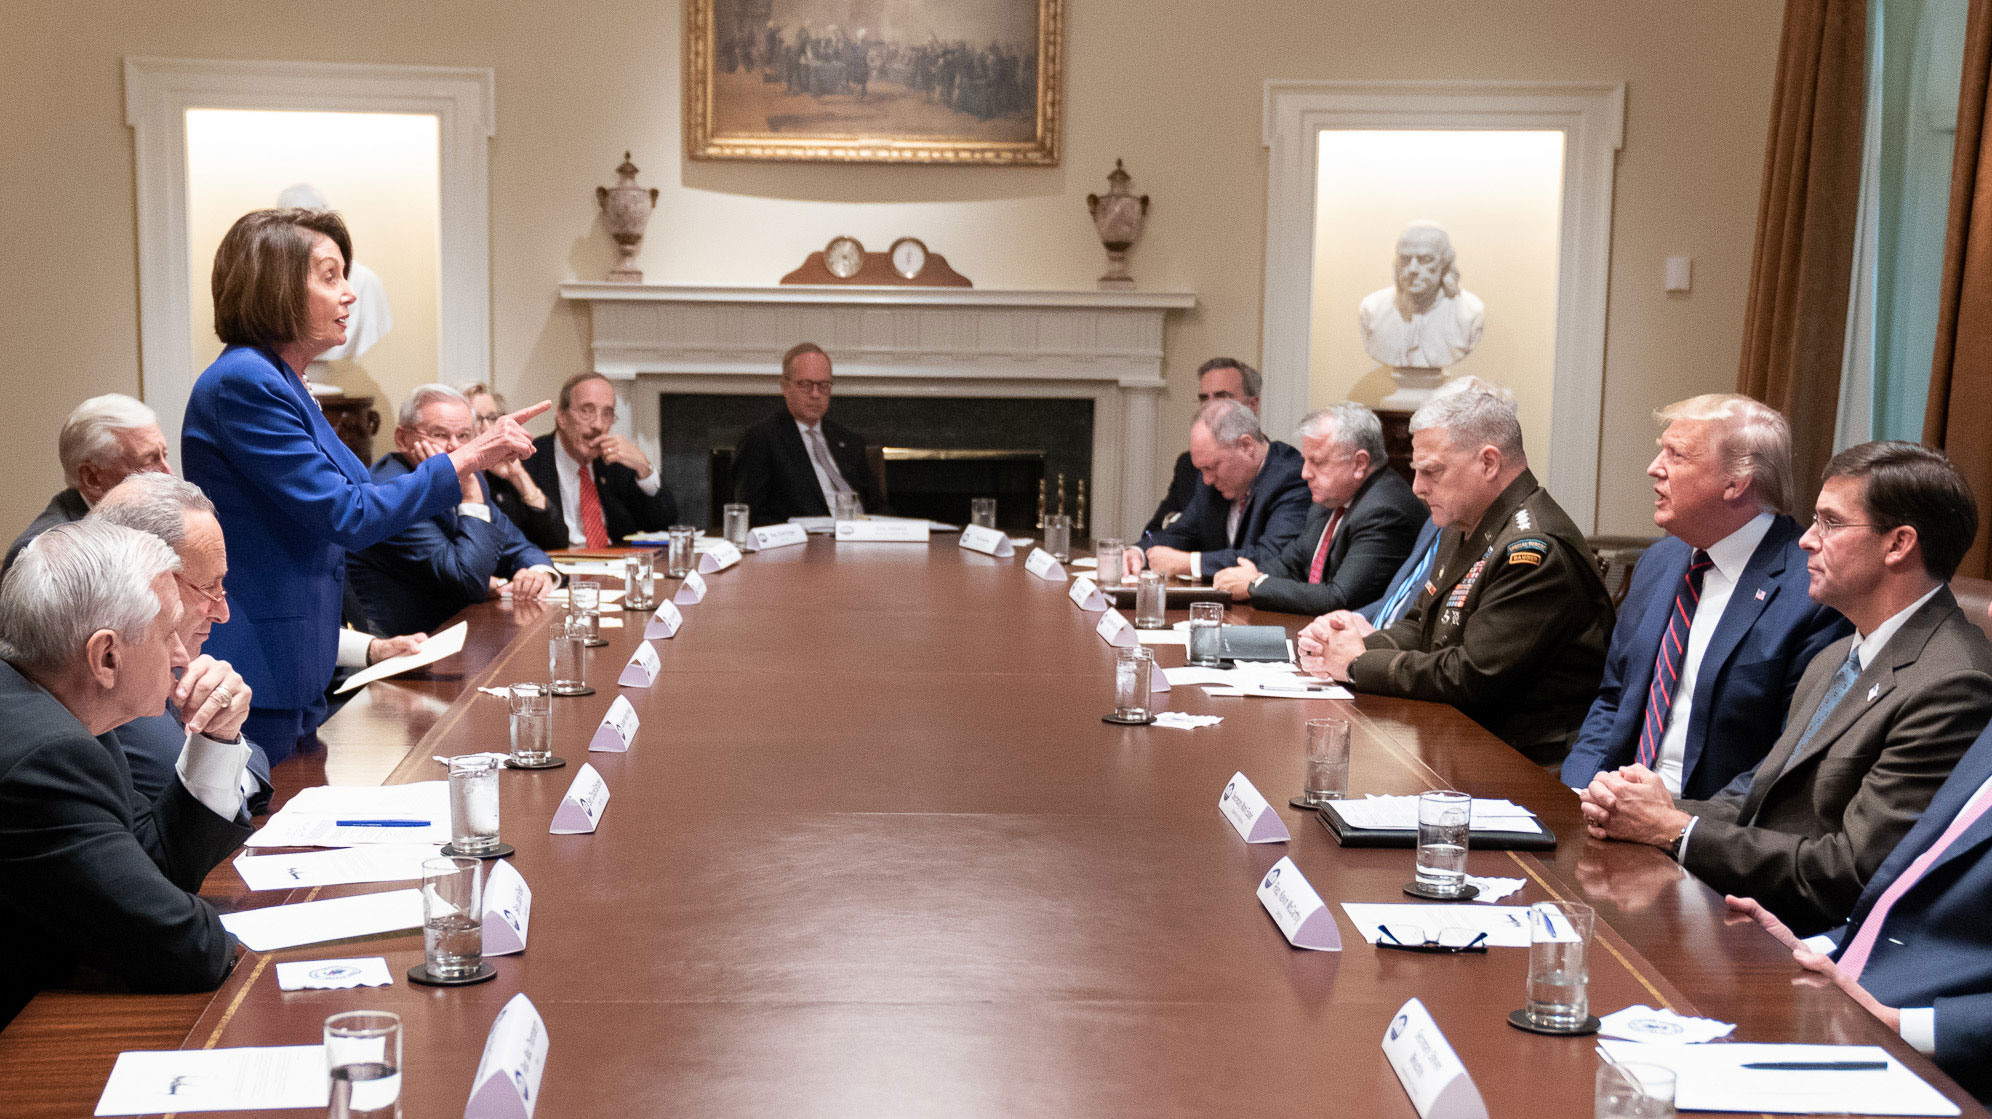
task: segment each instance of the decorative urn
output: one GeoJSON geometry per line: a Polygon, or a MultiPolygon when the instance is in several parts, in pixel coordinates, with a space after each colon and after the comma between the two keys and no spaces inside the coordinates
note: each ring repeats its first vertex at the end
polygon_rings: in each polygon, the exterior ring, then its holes
{"type": "Polygon", "coordinates": [[[1130,189],[1131,176],[1125,171],[1122,160],[1117,159],[1115,169],[1108,175],[1109,189],[1105,195],[1091,194],[1087,196],[1088,208],[1108,257],[1108,271],[1099,278],[1098,285],[1103,290],[1135,288],[1135,283],[1128,271],[1127,256],[1142,232],[1149,203],[1148,195],[1135,196],[1130,189]]]}
{"type": "Polygon", "coordinates": [[[644,189],[634,182],[639,170],[631,161],[631,153],[626,151],[624,160],[615,170],[619,182],[613,187],[596,187],[596,196],[607,226],[618,247],[620,261],[606,278],[613,282],[641,283],[643,273],[632,265],[660,192],[657,188],[644,189]]]}

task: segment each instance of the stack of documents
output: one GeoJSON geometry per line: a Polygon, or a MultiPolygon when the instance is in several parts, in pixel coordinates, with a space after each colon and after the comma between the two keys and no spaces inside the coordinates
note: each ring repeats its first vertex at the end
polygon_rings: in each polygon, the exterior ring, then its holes
{"type": "MultiPolygon", "coordinates": [[[[1412,796],[1372,796],[1332,802],[1332,809],[1351,827],[1372,830],[1417,830],[1418,797],[1412,796]]],[[[1532,812],[1510,801],[1475,798],[1471,805],[1470,828],[1477,831],[1540,833],[1542,829],[1532,812]]]]}
{"type": "Polygon", "coordinates": [[[451,841],[447,781],[432,781],[388,786],[325,786],[303,789],[246,841],[249,847],[341,847],[378,844],[442,844],[451,841]]]}
{"type": "Polygon", "coordinates": [[[410,671],[436,662],[460,652],[465,642],[467,623],[461,622],[427,638],[419,650],[413,653],[381,661],[347,678],[336,690],[336,695],[349,692],[379,679],[410,671]]]}
{"type": "Polygon", "coordinates": [[[242,855],[233,862],[248,889],[256,891],[371,882],[413,881],[422,878],[421,863],[440,856],[441,845],[426,844],[414,845],[393,844],[274,855],[242,855]]]}

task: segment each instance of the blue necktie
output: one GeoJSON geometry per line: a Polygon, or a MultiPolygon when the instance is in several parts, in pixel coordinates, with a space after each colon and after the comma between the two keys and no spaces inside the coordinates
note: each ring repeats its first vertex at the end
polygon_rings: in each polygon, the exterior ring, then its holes
{"type": "Polygon", "coordinates": [[[1802,757],[1810,740],[1852,686],[1862,670],[1859,658],[1859,643],[1857,639],[1848,657],[1835,674],[1828,689],[1807,725],[1806,729],[1786,761],[1781,773],[1802,757]]]}
{"type": "Polygon", "coordinates": [[[1399,585],[1393,589],[1380,610],[1374,624],[1379,629],[1387,628],[1395,623],[1403,610],[1416,596],[1422,588],[1441,536],[1435,535],[1418,562],[1399,585]]]}

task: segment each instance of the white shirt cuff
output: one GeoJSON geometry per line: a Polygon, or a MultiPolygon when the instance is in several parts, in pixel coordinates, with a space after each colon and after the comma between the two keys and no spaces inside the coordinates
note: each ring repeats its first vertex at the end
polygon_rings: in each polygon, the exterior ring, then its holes
{"type": "Polygon", "coordinates": [[[1936,1038],[1935,1013],[1933,1007],[1903,1008],[1899,1010],[1899,1033],[1905,1042],[1922,1054],[1933,1055],[1936,1049],[1936,1038]]]}
{"type": "Polygon", "coordinates": [[[189,731],[176,767],[181,782],[198,801],[224,819],[233,820],[240,814],[245,798],[243,784],[250,748],[245,741],[226,743],[189,731]]]}
{"type": "Polygon", "coordinates": [[[366,668],[372,636],[350,628],[341,628],[339,632],[339,642],[335,662],[337,666],[348,668],[366,668]]]}
{"type": "Polygon", "coordinates": [[[460,515],[474,517],[490,524],[491,519],[488,505],[482,502],[474,503],[460,503],[457,510],[460,515]]]}
{"type": "Polygon", "coordinates": [[[553,586],[557,588],[561,585],[562,577],[556,568],[548,564],[533,564],[526,570],[536,570],[544,572],[550,577],[553,586]]]}
{"type": "Polygon", "coordinates": [[[1201,570],[1201,552],[1190,553],[1190,573],[1192,577],[1200,579],[1203,574],[1201,570]]]}
{"type": "Polygon", "coordinates": [[[1802,946],[1815,954],[1829,955],[1840,947],[1832,934],[1828,933],[1806,938],[1801,941],[1802,946]]]}
{"type": "Polygon", "coordinates": [[[647,496],[655,496],[661,488],[661,478],[655,469],[646,477],[638,480],[638,489],[647,496]]]}
{"type": "Polygon", "coordinates": [[[1691,816],[1690,820],[1683,831],[1680,842],[1674,856],[1678,864],[1684,865],[1685,858],[1693,831],[1699,820],[1699,816],[1691,816]]]}

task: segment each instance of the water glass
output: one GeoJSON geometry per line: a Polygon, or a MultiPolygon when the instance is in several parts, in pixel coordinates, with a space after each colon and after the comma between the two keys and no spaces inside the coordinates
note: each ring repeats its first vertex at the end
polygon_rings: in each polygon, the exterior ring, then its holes
{"type": "Polygon", "coordinates": [[[1152,715],[1151,707],[1153,656],[1147,647],[1136,646],[1131,648],[1121,648],[1116,650],[1115,701],[1114,716],[1118,721],[1131,722],[1147,721],[1152,715]]]}
{"type": "Polygon", "coordinates": [[[1114,538],[1101,538],[1096,541],[1097,584],[1102,587],[1116,587],[1121,585],[1124,568],[1124,546],[1121,540],[1114,538]]]}
{"type": "Polygon", "coordinates": [[[468,978],[482,967],[482,891],[481,862],[475,859],[442,857],[423,861],[422,895],[424,915],[424,965],[431,978],[443,980],[468,978]]]}
{"type": "Polygon", "coordinates": [[[570,615],[581,621],[585,628],[584,639],[587,645],[596,647],[607,643],[599,637],[600,584],[593,578],[576,578],[569,583],[570,603],[570,615]]]}
{"type": "Polygon", "coordinates": [[[1589,1018],[1587,990],[1587,948],[1593,934],[1595,915],[1593,908],[1578,901],[1537,902],[1529,911],[1531,937],[1527,991],[1526,1015],[1531,1023],[1545,1030],[1576,1030],[1589,1018]]]}
{"type": "Polygon", "coordinates": [[[329,1119],[398,1119],[401,1113],[402,1024],[399,1016],[391,1012],[362,1010],[339,1013],[326,1018],[323,1029],[323,1043],[330,1082],[329,1119]]]}
{"type": "Polygon", "coordinates": [[[1676,1075],[1672,1069],[1656,1064],[1641,1062],[1603,1062],[1596,1073],[1594,1104],[1594,1119],[1675,1119],[1676,1075]]]}
{"type": "Polygon", "coordinates": [[[1218,667],[1221,662],[1221,636],[1224,608],[1223,603],[1209,602],[1191,603],[1187,641],[1188,665],[1203,667],[1218,667]]]}
{"type": "MultiPolygon", "coordinates": [[[[498,846],[500,827],[499,774],[497,761],[489,755],[479,754],[455,757],[450,760],[448,783],[452,847],[457,854],[478,856],[498,846]]],[[[513,692],[513,740],[516,748],[519,738],[518,692],[513,692]]],[[[541,722],[547,718],[542,708],[541,722]]]]}
{"type": "Polygon", "coordinates": [[[1319,718],[1306,721],[1306,755],[1304,798],[1310,805],[1344,799],[1347,795],[1351,737],[1351,727],[1349,721],[1339,718],[1319,718]]]}
{"type": "Polygon", "coordinates": [[[692,526],[675,525],[668,528],[667,575],[672,578],[682,578],[692,570],[694,563],[696,530],[692,526]]]}
{"type": "Polygon", "coordinates": [[[723,538],[738,547],[742,547],[746,545],[750,528],[750,507],[744,503],[728,503],[723,506],[723,538]]]}
{"type": "Polygon", "coordinates": [[[575,695],[588,694],[585,676],[587,627],[572,615],[553,618],[549,628],[549,645],[551,692],[556,695],[575,695]]]}
{"type": "Polygon", "coordinates": [[[510,756],[515,762],[530,766],[544,765],[551,756],[551,694],[545,686],[535,682],[513,684],[510,689],[510,756]]]}
{"type": "Polygon", "coordinates": [[[1420,794],[1418,802],[1418,833],[1414,882],[1418,887],[1437,895],[1458,895],[1464,891],[1470,826],[1471,796],[1462,792],[1435,790],[1420,794]]]}
{"type": "Polygon", "coordinates": [[[836,494],[833,512],[834,519],[839,521],[860,519],[865,515],[861,496],[854,492],[840,492],[836,494]]]}
{"type": "Polygon", "coordinates": [[[652,609],[656,604],[652,596],[654,554],[649,549],[639,549],[628,556],[625,561],[625,593],[623,603],[625,609],[639,611],[652,609]]]}
{"type": "Polygon", "coordinates": [[[1064,513],[1046,516],[1044,526],[1045,550],[1055,559],[1062,563],[1070,562],[1071,556],[1071,544],[1072,518],[1064,513]]]}
{"type": "Polygon", "coordinates": [[[970,523],[974,526],[992,529],[996,527],[997,504],[995,498],[985,497],[971,498],[971,512],[970,523]]]}
{"type": "Polygon", "coordinates": [[[1165,624],[1165,592],[1161,576],[1153,570],[1144,570],[1139,573],[1137,582],[1134,625],[1139,629],[1162,629],[1165,624]]]}

